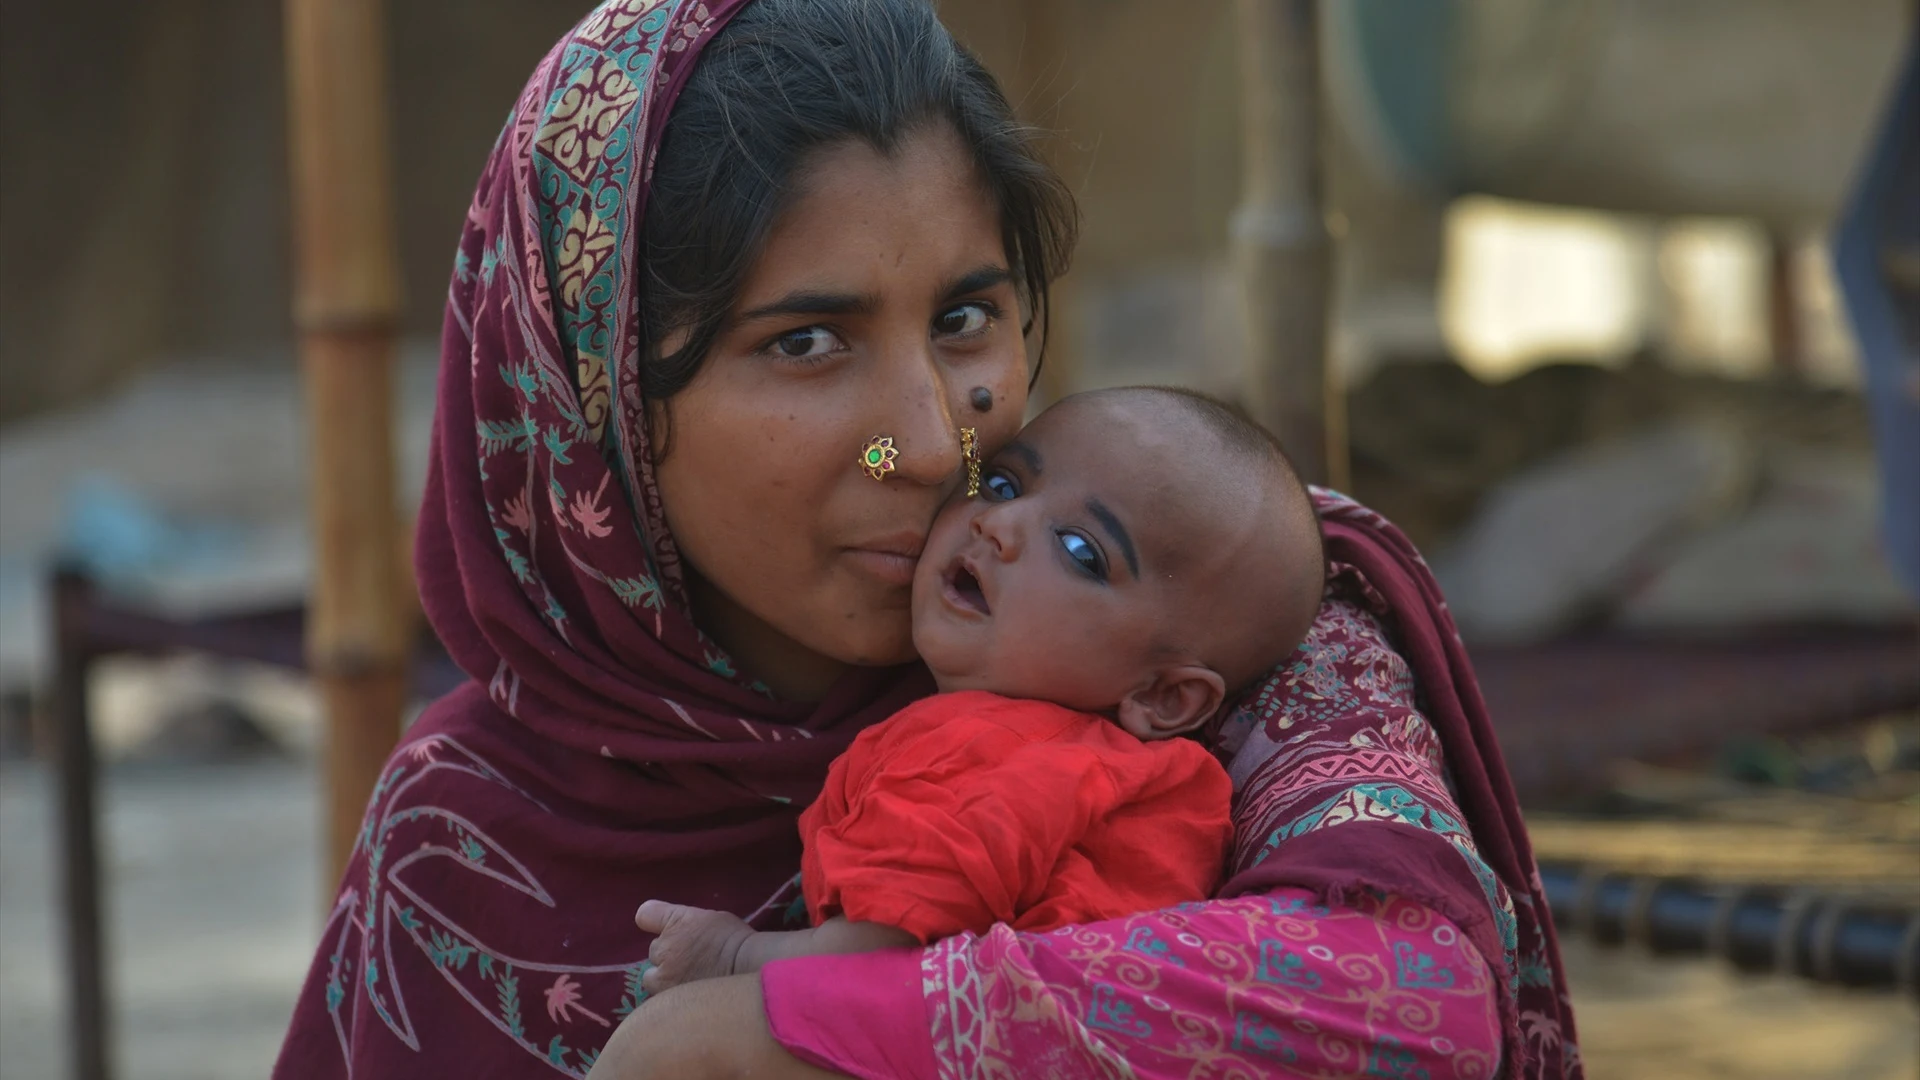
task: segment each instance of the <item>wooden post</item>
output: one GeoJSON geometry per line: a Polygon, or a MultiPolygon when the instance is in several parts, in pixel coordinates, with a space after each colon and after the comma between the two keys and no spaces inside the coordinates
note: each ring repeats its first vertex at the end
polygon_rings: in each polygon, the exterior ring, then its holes
{"type": "MultiPolygon", "coordinates": [[[[1071,187],[1085,174],[1062,141],[1061,106],[1065,88],[1072,84],[1073,21],[1081,16],[1079,7],[1060,0],[1028,0],[1021,6],[1025,16],[1018,68],[1022,89],[1022,119],[1049,133],[1042,152],[1049,163],[1071,187]]],[[[1077,288],[1071,273],[1051,284],[1045,360],[1030,398],[1030,415],[1079,389],[1082,366],[1077,288]]]]}
{"type": "Polygon", "coordinates": [[[56,667],[51,700],[53,747],[57,769],[62,905],[65,921],[73,1075],[80,1080],[107,1080],[111,1073],[111,1043],[100,890],[95,757],[90,726],[88,675],[94,656],[86,627],[93,591],[91,583],[77,570],[60,568],[52,579],[52,624],[56,667]]]}
{"type": "Polygon", "coordinates": [[[409,646],[393,474],[392,360],[399,305],[399,270],[394,238],[386,110],[387,79],[382,0],[287,0],[295,307],[311,430],[311,508],[316,560],[308,627],[308,661],[321,689],[327,725],[325,750],[328,888],[337,880],[352,848],[372,786],[397,739],[406,695],[409,646]]]}
{"type": "Polygon", "coordinates": [[[1802,297],[1797,272],[1796,248],[1791,235],[1779,229],[1770,229],[1767,236],[1768,325],[1771,360],[1775,374],[1797,380],[1805,378],[1807,367],[1803,329],[1802,297]]]}
{"type": "Polygon", "coordinates": [[[1345,486],[1347,469],[1344,395],[1328,362],[1327,325],[1331,296],[1331,243],[1324,221],[1320,187],[1318,43],[1315,0],[1234,0],[1240,65],[1243,158],[1242,197],[1230,226],[1235,263],[1241,284],[1247,363],[1247,405],[1279,437],[1309,482],[1345,486]]]}

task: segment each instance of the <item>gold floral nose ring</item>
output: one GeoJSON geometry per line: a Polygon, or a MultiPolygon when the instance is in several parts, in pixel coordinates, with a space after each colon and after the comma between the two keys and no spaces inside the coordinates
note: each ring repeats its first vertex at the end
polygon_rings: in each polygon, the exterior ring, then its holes
{"type": "Polygon", "coordinates": [[[874,481],[885,481],[888,474],[895,470],[898,453],[891,436],[876,435],[865,444],[860,455],[860,465],[864,472],[874,481]]]}
{"type": "Polygon", "coordinates": [[[977,430],[971,426],[960,430],[961,444],[966,467],[967,476],[966,497],[971,498],[978,496],[980,484],[980,463],[977,440],[977,430]]]}

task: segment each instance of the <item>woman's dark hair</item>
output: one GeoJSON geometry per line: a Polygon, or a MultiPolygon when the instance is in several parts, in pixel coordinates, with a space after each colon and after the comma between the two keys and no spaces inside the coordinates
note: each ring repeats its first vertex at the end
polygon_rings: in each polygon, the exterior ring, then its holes
{"type": "Polygon", "coordinates": [[[639,378],[646,398],[665,401],[689,384],[715,341],[810,151],[855,138],[888,155],[927,124],[949,123],[969,151],[999,212],[1004,242],[1027,318],[1023,333],[1039,319],[1044,339],[1049,283],[1065,271],[1078,229],[1071,192],[1035,152],[1032,130],[1020,124],[993,77],[941,24],[928,0],[755,0],[740,10],[703,50],[669,115],[655,165],[642,235],[640,316],[654,353],[671,330],[687,334],[674,353],[646,357],[639,378]]]}

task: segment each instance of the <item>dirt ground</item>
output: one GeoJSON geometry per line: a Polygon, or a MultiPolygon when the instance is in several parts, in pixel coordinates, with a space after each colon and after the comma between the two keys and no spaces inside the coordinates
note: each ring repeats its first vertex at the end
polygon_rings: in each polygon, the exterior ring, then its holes
{"type": "MultiPolygon", "coordinates": [[[[319,913],[317,784],[307,761],[270,758],[229,764],[125,764],[109,769],[104,786],[119,1075],[130,1080],[236,1080],[267,1075],[309,955],[319,913]]],[[[1791,980],[1743,978],[1717,963],[1665,961],[1568,942],[1584,1057],[1593,1080],[1905,1080],[1920,1075],[1920,1008],[1893,995],[1839,991],[1791,980]]],[[[67,1075],[48,776],[37,765],[0,765],[0,1080],[54,1080],[67,1075]]]]}

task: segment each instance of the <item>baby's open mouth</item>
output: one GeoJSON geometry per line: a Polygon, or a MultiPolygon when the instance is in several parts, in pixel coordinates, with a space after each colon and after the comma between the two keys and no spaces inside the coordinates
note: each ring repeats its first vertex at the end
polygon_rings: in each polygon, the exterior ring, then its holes
{"type": "Polygon", "coordinates": [[[956,560],[946,575],[945,588],[948,600],[956,606],[972,610],[984,615],[991,612],[978,578],[963,560],[956,560]]]}

